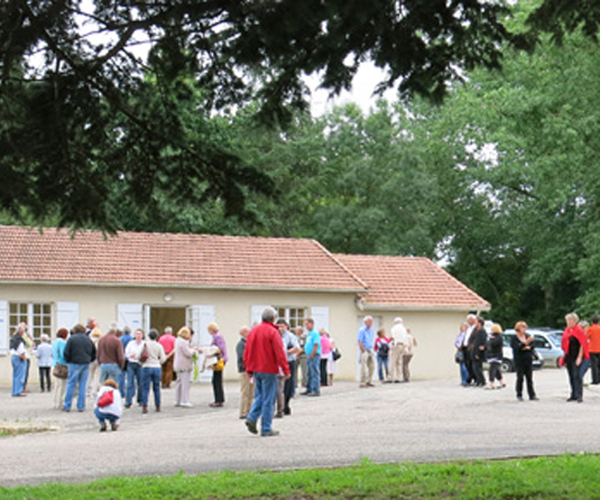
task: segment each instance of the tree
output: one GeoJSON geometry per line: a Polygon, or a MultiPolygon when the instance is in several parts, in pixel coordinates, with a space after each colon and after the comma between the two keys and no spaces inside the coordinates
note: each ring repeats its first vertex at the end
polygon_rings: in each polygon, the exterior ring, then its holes
{"type": "Polygon", "coordinates": [[[196,109],[200,115],[231,106],[239,106],[254,100],[260,103],[258,115],[264,122],[284,124],[292,118],[288,105],[305,110],[303,73],[322,72],[322,85],[334,92],[349,86],[360,62],[369,58],[389,73],[381,88],[398,84],[402,91],[414,90],[437,99],[444,95],[447,81],[459,73],[458,67],[469,68],[476,64],[499,67],[500,41],[517,39],[505,29],[501,18],[509,12],[500,2],[466,0],[424,2],[285,0],[136,2],[17,0],[0,4],[0,177],[0,208],[19,218],[25,209],[35,221],[56,220],[62,225],[94,226],[112,231],[116,226],[107,202],[111,184],[125,184],[136,209],[152,204],[155,183],[170,183],[175,197],[192,196],[199,204],[208,196],[224,200],[228,213],[242,213],[244,190],[264,188],[268,182],[257,169],[243,163],[218,141],[189,143],[189,135],[177,112],[181,88],[173,83],[182,77],[191,77],[204,94],[196,109]],[[151,46],[147,61],[134,48],[147,41],[151,46]],[[156,94],[147,89],[151,81],[156,94]]]}
{"type": "Polygon", "coordinates": [[[417,137],[437,150],[442,198],[447,200],[447,216],[438,220],[448,231],[447,253],[453,274],[494,303],[493,317],[508,324],[524,318],[531,324],[559,325],[563,314],[577,307],[584,315],[596,309],[600,298],[594,278],[599,271],[598,231],[600,188],[598,179],[599,117],[595,111],[599,96],[598,45],[579,32],[565,37],[560,48],[546,39],[532,56],[506,51],[502,73],[476,71],[469,73],[469,83],[455,92],[441,108],[433,109],[426,105],[412,108],[415,115],[423,117],[417,137]]]}

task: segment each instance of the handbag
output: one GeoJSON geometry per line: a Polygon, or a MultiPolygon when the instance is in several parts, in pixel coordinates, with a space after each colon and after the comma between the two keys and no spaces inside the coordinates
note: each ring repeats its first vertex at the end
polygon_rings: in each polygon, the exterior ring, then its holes
{"type": "Polygon", "coordinates": [[[55,377],[61,379],[67,379],[68,377],[68,366],[57,362],[54,367],[52,372],[55,377]]]}
{"type": "Polygon", "coordinates": [[[99,399],[97,405],[98,407],[103,408],[113,404],[114,400],[113,390],[107,390],[107,391],[103,393],[101,397],[99,399]]]}
{"type": "Polygon", "coordinates": [[[461,350],[457,350],[455,356],[455,361],[458,365],[459,364],[464,362],[464,352],[461,350]]]}
{"type": "Polygon", "coordinates": [[[147,345],[145,342],[142,350],[140,354],[139,360],[140,364],[141,364],[145,363],[148,359],[149,355],[147,345]]]}
{"type": "Polygon", "coordinates": [[[338,348],[336,346],[332,352],[333,360],[335,361],[339,360],[342,356],[338,348]]]}
{"type": "Polygon", "coordinates": [[[218,362],[214,365],[212,367],[213,370],[216,371],[221,371],[224,369],[225,365],[225,363],[223,358],[219,358],[218,362]]]}

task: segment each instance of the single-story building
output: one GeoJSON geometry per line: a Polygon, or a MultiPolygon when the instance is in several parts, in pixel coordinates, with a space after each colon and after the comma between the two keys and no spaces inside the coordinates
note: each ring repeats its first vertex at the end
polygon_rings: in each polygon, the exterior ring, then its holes
{"type": "MultiPolygon", "coordinates": [[[[112,321],[135,328],[163,330],[169,324],[176,330],[186,323],[196,330],[195,343],[205,345],[211,341],[205,327],[211,320],[218,323],[233,357],[240,327],[258,322],[264,305],[273,305],[292,326],[302,325],[305,318],[313,316],[318,326],[329,330],[343,356],[337,363],[337,377],[355,378],[358,355],[356,336],[358,326],[366,314],[374,316],[376,325],[389,329],[395,316],[402,315],[420,344],[414,358],[414,377],[446,376],[455,373],[452,344],[460,323],[469,311],[488,310],[491,305],[431,261],[423,258],[334,255],[315,240],[305,239],[124,232],[112,237],[89,231],[79,232],[74,236],[64,229],[47,228],[43,230],[0,225],[0,384],[9,385],[11,378],[11,364],[8,354],[9,338],[18,323],[24,320],[37,341],[43,332],[54,338],[57,330],[95,316],[104,332],[112,321]]],[[[231,380],[237,376],[235,363],[230,363],[224,373],[231,380]]],[[[37,380],[37,370],[31,370],[31,376],[37,380]]]]}

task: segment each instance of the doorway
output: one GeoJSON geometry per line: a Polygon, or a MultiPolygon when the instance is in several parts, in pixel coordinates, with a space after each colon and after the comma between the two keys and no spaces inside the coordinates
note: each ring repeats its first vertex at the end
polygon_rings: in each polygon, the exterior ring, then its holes
{"type": "Polygon", "coordinates": [[[149,328],[155,328],[161,336],[167,326],[171,326],[173,330],[173,334],[177,335],[178,330],[182,327],[186,325],[186,308],[182,307],[152,307],[150,309],[150,323],[149,328]]]}

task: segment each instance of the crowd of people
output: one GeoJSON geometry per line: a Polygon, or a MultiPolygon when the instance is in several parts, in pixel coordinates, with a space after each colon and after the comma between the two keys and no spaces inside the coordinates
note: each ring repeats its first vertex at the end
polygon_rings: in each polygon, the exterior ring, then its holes
{"type": "MultiPolygon", "coordinates": [[[[174,336],[172,327],[166,327],[162,335],[154,328],[146,334],[142,328],[133,332],[127,327],[120,329],[117,323],[111,323],[108,332],[102,333],[95,318],[90,318],[85,325],[77,324],[69,331],[62,327],[51,344],[48,335],[42,335],[40,344],[36,346],[26,324],[20,323],[12,336],[10,345],[13,370],[12,396],[19,397],[27,396],[26,384],[32,353],[38,358],[41,392],[54,390],[54,407],[68,413],[74,405],[78,412],[84,412],[87,398],[94,400],[94,411],[102,431],[118,429],[122,414],[136,403],[144,414],[148,414],[151,401],[156,412],[163,411],[161,390],[168,389],[175,380],[174,407],[191,408],[190,393],[192,378],[197,378],[200,371],[211,370],[214,401],[208,405],[213,408],[224,407],[223,371],[229,360],[227,345],[216,323],[212,322],[206,328],[212,339],[210,346],[196,347],[193,341],[194,330],[184,325],[174,336]]],[[[267,308],[267,320],[251,329],[245,326],[240,329],[240,340],[236,347],[237,364],[240,380],[240,419],[250,419],[256,401],[272,400],[272,419],[291,414],[291,402],[300,384],[307,389],[301,394],[312,397],[319,396],[322,387],[332,385],[336,359],[341,356],[333,339],[325,329],[316,330],[313,318],[304,320],[304,330],[300,325],[293,330],[285,319],[280,319],[275,323],[276,315],[273,308],[267,308]],[[265,366],[266,347],[257,340],[265,331],[277,334],[270,340],[279,353],[265,366]],[[271,379],[274,374],[274,393],[271,399],[271,379]]],[[[275,435],[268,418],[263,419],[262,435],[275,435]]]]}
{"type": "MultiPolygon", "coordinates": [[[[487,389],[506,388],[501,369],[503,357],[503,332],[500,325],[492,324],[489,335],[485,327],[485,319],[470,313],[461,327],[454,344],[456,350],[455,359],[460,368],[461,385],[465,387],[483,387],[487,389]],[[483,369],[484,360],[488,362],[489,370],[488,384],[486,384],[483,369]]],[[[567,368],[570,392],[567,402],[583,402],[583,380],[587,370],[591,367],[593,385],[600,384],[600,318],[595,315],[591,320],[591,325],[586,321],[581,321],[576,313],[570,313],[565,316],[566,327],[562,335],[561,347],[564,354],[559,360],[559,365],[567,368]]],[[[527,332],[528,326],[525,321],[519,321],[514,326],[515,334],[511,335],[510,346],[512,350],[516,377],[515,391],[517,400],[524,401],[523,388],[525,382],[528,400],[538,401],[533,378],[532,364],[536,354],[533,343],[535,338],[527,332]]]]}
{"type": "Polygon", "coordinates": [[[366,316],[363,321],[364,325],[358,332],[358,342],[360,353],[360,364],[361,368],[360,383],[360,388],[374,387],[373,381],[376,359],[377,367],[377,372],[380,383],[391,383],[410,382],[410,371],[409,366],[412,359],[417,342],[410,330],[406,328],[402,317],[395,317],[389,338],[384,329],[378,329],[376,337],[373,328],[373,320],[372,316],[366,316]]]}

